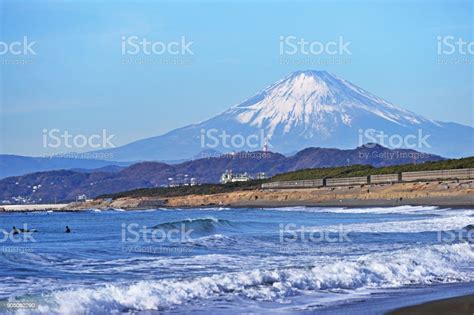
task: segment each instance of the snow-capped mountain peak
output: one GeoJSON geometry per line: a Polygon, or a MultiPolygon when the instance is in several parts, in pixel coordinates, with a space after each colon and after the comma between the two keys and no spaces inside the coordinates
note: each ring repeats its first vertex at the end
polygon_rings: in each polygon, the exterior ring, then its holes
{"type": "Polygon", "coordinates": [[[391,148],[403,147],[450,157],[472,155],[474,151],[474,128],[457,124],[434,121],[411,112],[382,99],[346,80],[325,71],[310,71],[295,72],[265,88],[252,97],[205,121],[179,128],[159,136],[137,141],[121,147],[99,151],[110,153],[114,160],[124,161],[137,160],[180,160],[192,157],[208,149],[223,152],[244,151],[254,151],[269,147],[273,152],[290,153],[310,147],[354,148],[368,142],[378,143],[391,148]],[[383,142],[372,136],[374,131],[385,136],[383,142]]]}
{"type": "Polygon", "coordinates": [[[352,126],[354,119],[364,116],[375,116],[403,126],[417,124],[430,120],[410,112],[379,98],[347,81],[325,71],[298,71],[268,87],[253,97],[230,109],[227,113],[236,115],[236,119],[241,123],[265,129],[270,138],[280,128],[284,134],[296,129],[301,136],[310,137],[318,134],[324,137],[330,135],[332,129],[340,125],[352,126]]]}

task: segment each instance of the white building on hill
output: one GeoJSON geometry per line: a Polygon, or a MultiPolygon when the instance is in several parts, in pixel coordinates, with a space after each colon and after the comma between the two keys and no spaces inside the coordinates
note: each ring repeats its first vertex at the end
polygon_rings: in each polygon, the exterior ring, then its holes
{"type": "Polygon", "coordinates": [[[226,172],[222,174],[220,181],[221,184],[226,184],[232,182],[244,182],[249,181],[252,179],[246,172],[241,174],[234,174],[233,175],[232,170],[226,170],[226,172]]]}

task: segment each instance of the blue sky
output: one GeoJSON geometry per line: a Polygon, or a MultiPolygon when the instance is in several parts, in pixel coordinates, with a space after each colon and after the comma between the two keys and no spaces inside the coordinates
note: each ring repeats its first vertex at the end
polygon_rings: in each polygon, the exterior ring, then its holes
{"type": "Polygon", "coordinates": [[[240,102],[293,71],[311,68],[330,71],[395,104],[433,119],[474,125],[473,104],[473,56],[442,56],[450,61],[458,57],[466,57],[472,64],[438,65],[437,36],[452,36],[473,42],[473,3],[468,1],[292,1],[286,2],[252,1],[212,2],[112,1],[38,1],[0,0],[0,41],[9,43],[27,38],[34,43],[35,55],[0,55],[1,75],[0,79],[1,123],[0,153],[28,155],[41,155],[46,153],[42,140],[42,130],[60,129],[75,134],[92,135],[106,129],[109,134],[114,134],[114,145],[121,145],[143,138],[159,135],[175,128],[204,120],[240,102]],[[350,42],[351,55],[339,56],[320,55],[309,57],[313,60],[346,60],[345,64],[304,66],[292,63],[287,65],[280,63],[279,36],[295,36],[310,41],[329,42],[341,37],[350,42]],[[157,61],[176,57],[168,54],[146,58],[152,65],[121,64],[130,56],[121,55],[122,36],[136,36],[156,41],[168,42],[178,40],[183,36],[192,43],[193,54],[181,57],[188,65],[161,65],[157,61]],[[23,65],[4,63],[9,60],[31,62],[23,65]]]}

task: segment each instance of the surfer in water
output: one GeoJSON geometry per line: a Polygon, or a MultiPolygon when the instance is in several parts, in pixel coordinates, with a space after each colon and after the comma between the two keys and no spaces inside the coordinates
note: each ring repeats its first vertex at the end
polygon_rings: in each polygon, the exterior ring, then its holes
{"type": "Polygon", "coordinates": [[[19,229],[14,226],[13,225],[12,232],[15,235],[21,233],[30,233],[37,232],[37,230],[35,229],[30,230],[28,229],[19,229]]]}

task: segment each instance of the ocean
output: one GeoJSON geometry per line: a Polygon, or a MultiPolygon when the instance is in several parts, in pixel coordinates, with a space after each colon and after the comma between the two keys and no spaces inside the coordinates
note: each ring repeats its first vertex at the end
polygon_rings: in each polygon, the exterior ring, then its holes
{"type": "Polygon", "coordinates": [[[76,212],[29,212],[0,214],[1,243],[0,250],[0,313],[39,314],[139,314],[172,313],[219,314],[264,313],[379,314],[401,306],[451,296],[474,293],[474,256],[471,234],[463,227],[474,223],[474,210],[431,207],[400,206],[389,208],[328,208],[304,207],[249,209],[214,208],[196,209],[154,209],[139,211],[125,211],[117,209],[76,212]],[[12,235],[12,226],[38,231],[12,235]],[[68,225],[72,233],[63,233],[68,225]]]}

